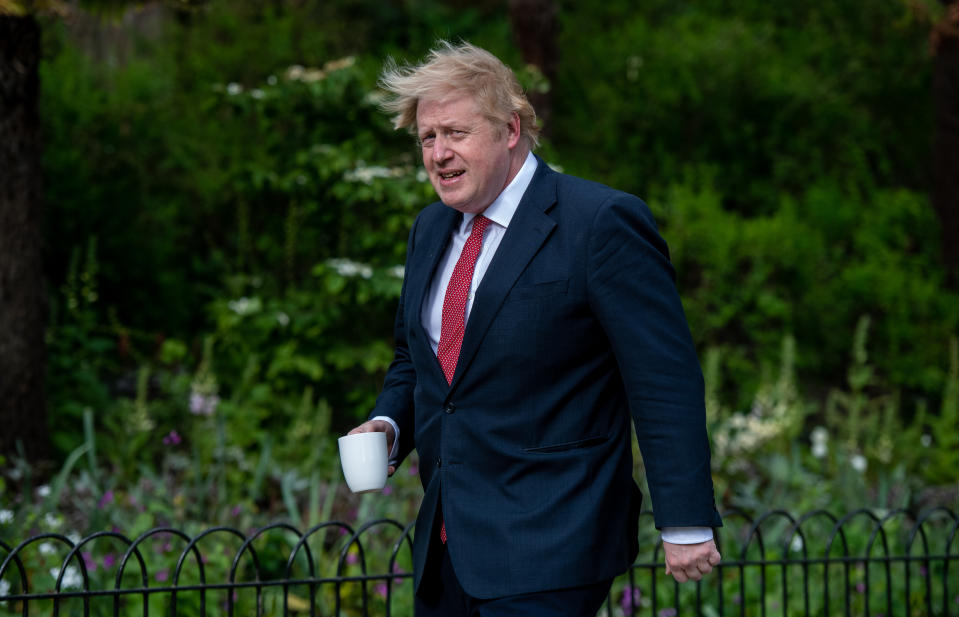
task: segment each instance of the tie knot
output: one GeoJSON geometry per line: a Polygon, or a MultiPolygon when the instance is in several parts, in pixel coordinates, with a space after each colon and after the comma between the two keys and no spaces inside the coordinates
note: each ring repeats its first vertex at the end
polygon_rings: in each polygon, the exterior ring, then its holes
{"type": "Polygon", "coordinates": [[[491,222],[491,220],[482,215],[477,215],[473,220],[471,234],[472,235],[477,233],[482,234],[491,222]]]}

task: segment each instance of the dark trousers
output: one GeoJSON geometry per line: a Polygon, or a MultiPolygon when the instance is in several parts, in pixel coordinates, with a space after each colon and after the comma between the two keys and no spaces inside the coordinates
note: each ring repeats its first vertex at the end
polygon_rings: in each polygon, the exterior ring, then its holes
{"type": "Polygon", "coordinates": [[[459,584],[445,545],[437,540],[431,548],[426,573],[414,601],[415,617],[594,617],[608,595],[613,580],[578,587],[524,594],[492,599],[479,599],[469,596],[459,584]]]}

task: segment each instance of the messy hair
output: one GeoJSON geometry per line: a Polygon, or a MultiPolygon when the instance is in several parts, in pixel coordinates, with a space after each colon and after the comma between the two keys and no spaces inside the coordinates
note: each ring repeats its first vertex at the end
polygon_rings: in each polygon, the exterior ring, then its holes
{"type": "Polygon", "coordinates": [[[535,111],[525,95],[513,71],[488,51],[465,42],[456,45],[441,39],[421,64],[399,67],[392,59],[388,60],[378,84],[392,96],[382,104],[382,108],[393,116],[394,128],[408,130],[415,135],[417,129],[416,120],[418,102],[425,98],[438,98],[453,92],[461,91],[473,95],[482,113],[495,125],[507,124],[515,111],[520,120],[520,133],[532,150],[537,146],[539,131],[535,111]]]}

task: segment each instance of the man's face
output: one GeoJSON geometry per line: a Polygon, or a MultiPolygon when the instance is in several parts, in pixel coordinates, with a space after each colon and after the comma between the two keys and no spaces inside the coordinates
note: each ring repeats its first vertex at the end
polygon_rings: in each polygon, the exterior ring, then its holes
{"type": "Polygon", "coordinates": [[[472,97],[461,92],[453,92],[437,99],[420,99],[417,108],[417,130],[422,149],[423,162],[432,184],[443,203],[463,213],[482,213],[507,185],[518,170],[514,162],[519,136],[519,118],[499,127],[495,126],[481,113],[472,97]]]}

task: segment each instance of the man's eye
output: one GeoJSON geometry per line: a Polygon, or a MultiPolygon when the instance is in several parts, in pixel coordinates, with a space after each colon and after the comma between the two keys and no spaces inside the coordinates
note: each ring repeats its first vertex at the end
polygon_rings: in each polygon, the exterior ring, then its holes
{"type": "Polygon", "coordinates": [[[421,145],[425,147],[430,147],[434,144],[435,136],[433,135],[428,135],[421,138],[420,141],[421,145]]]}

